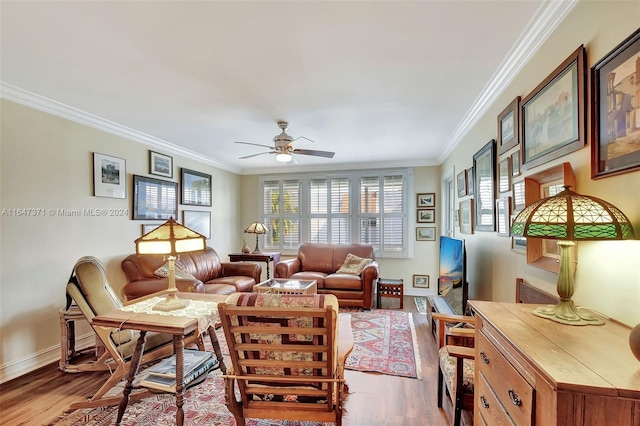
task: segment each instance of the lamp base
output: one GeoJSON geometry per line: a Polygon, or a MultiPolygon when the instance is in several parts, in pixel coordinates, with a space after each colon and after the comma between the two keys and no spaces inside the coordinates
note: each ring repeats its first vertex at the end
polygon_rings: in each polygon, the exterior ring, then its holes
{"type": "Polygon", "coordinates": [[[572,300],[568,299],[569,300],[562,300],[556,305],[550,305],[537,308],[532,311],[534,315],[567,325],[575,325],[579,326],[586,325],[603,325],[604,321],[589,314],[582,312],[577,308],[572,300]]]}
{"type": "Polygon", "coordinates": [[[165,300],[160,302],[153,306],[153,310],[166,312],[171,311],[182,309],[188,306],[190,302],[189,300],[183,300],[178,298],[175,294],[175,292],[170,292],[167,296],[165,300]]]}

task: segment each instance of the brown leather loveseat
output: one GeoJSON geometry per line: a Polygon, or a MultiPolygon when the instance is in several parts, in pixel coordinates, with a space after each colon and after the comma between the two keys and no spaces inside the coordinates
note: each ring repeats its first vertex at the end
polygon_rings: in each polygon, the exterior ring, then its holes
{"type": "MultiPolygon", "coordinates": [[[[251,292],[254,285],[260,281],[262,270],[261,264],[248,262],[221,262],[219,257],[213,248],[207,247],[205,251],[182,253],[176,261],[176,286],[179,291],[218,294],[230,294],[236,292],[251,292]]],[[[123,288],[123,292],[127,300],[133,299],[166,289],[168,285],[168,278],[163,277],[166,268],[161,268],[167,263],[164,255],[142,255],[132,254],[125,258],[121,264],[127,278],[128,282],[123,288]]]]}
{"type": "Polygon", "coordinates": [[[361,244],[340,244],[302,243],[299,248],[296,258],[282,260],[275,267],[275,277],[305,280],[317,280],[318,294],[332,294],[336,296],[341,307],[360,307],[369,309],[373,307],[374,284],[379,276],[378,264],[375,260],[373,246],[361,244]],[[367,263],[363,263],[364,267],[359,274],[338,272],[349,254],[372,260],[367,263]]]}

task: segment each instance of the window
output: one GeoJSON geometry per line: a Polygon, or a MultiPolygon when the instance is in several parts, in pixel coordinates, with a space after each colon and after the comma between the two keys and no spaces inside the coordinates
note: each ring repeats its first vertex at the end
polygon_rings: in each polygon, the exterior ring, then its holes
{"type": "Polygon", "coordinates": [[[286,252],[296,250],[301,241],[320,243],[344,243],[355,242],[371,244],[379,255],[390,257],[407,257],[409,251],[407,229],[407,178],[410,173],[409,169],[390,172],[351,172],[327,176],[303,175],[262,178],[262,201],[264,222],[270,224],[270,232],[265,239],[264,248],[286,252]]]}

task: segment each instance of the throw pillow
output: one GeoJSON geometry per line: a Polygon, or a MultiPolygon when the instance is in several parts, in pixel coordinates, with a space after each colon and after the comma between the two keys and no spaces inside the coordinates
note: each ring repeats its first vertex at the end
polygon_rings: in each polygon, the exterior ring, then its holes
{"type": "MultiPolygon", "coordinates": [[[[196,280],[196,277],[195,277],[184,270],[178,262],[176,262],[175,267],[175,277],[178,279],[189,279],[196,280]]],[[[160,267],[154,271],[154,275],[160,278],[167,278],[169,275],[169,266],[168,261],[160,267]]]]}
{"type": "Polygon", "coordinates": [[[336,273],[343,273],[347,274],[360,275],[364,269],[372,260],[368,258],[362,258],[358,256],[352,254],[348,254],[344,261],[342,265],[336,273]]]}

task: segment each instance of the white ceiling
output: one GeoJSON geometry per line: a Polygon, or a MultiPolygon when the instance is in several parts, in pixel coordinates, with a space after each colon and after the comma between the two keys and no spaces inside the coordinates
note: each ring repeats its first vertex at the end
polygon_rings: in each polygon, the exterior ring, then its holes
{"type": "Polygon", "coordinates": [[[145,142],[160,152],[186,155],[234,172],[247,173],[333,169],[379,166],[439,165],[473,123],[576,2],[450,0],[413,2],[397,1],[342,1],[338,2],[230,1],[98,1],[1,1],[1,96],[145,142]],[[297,147],[336,152],[334,159],[297,156],[298,165],[277,163],[271,154],[241,160],[237,158],[264,151],[260,148],[233,143],[238,140],[268,145],[279,131],[277,120],[289,121],[288,135],[312,138],[316,143],[297,147]]]}

